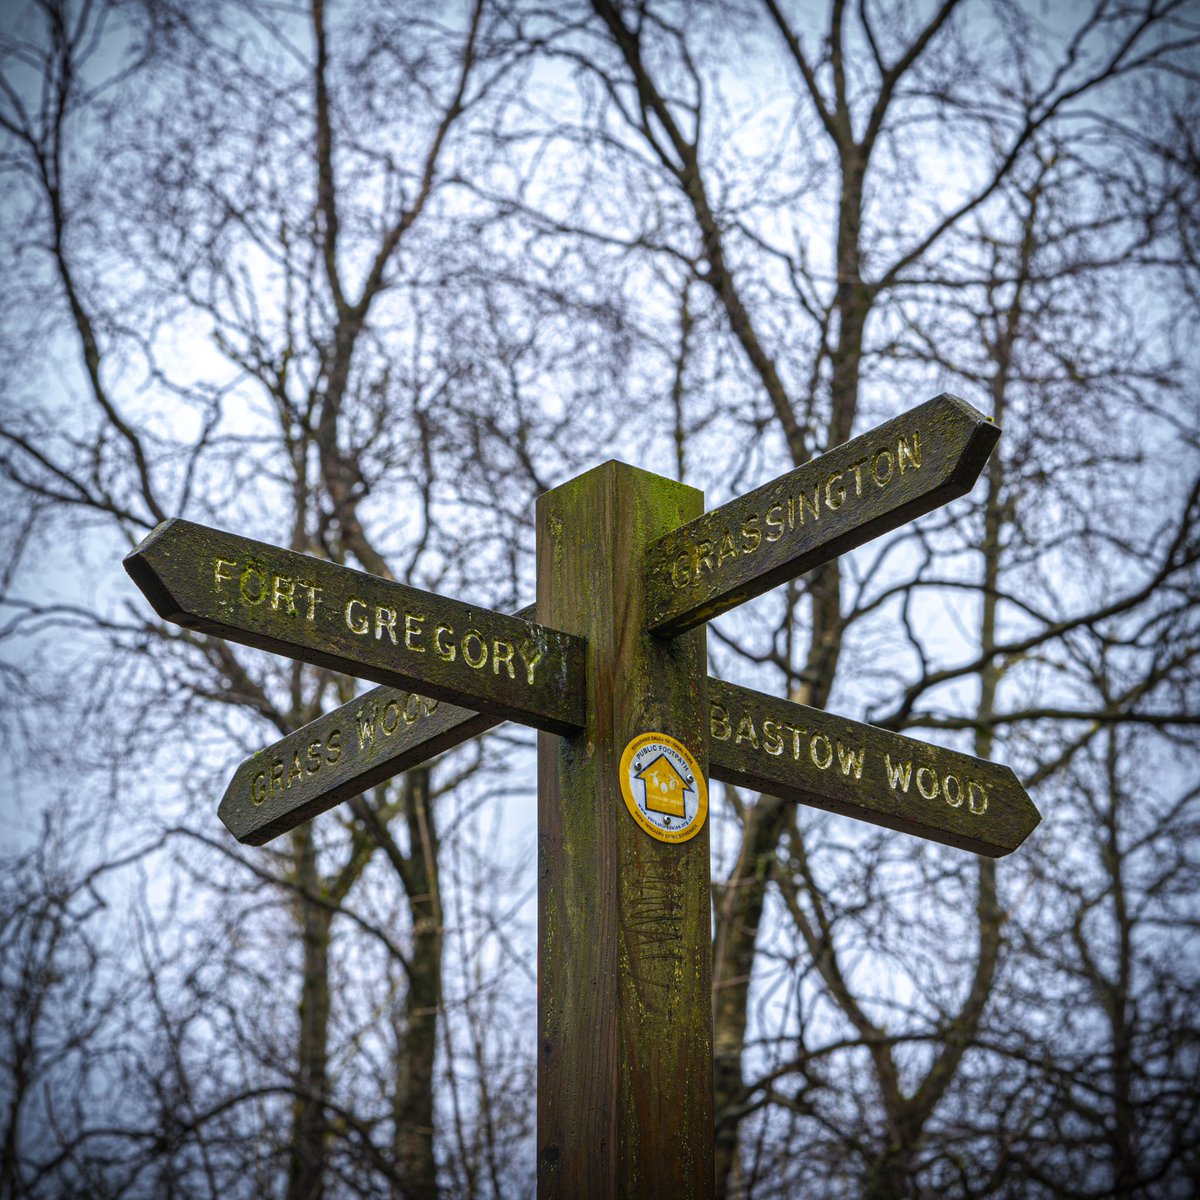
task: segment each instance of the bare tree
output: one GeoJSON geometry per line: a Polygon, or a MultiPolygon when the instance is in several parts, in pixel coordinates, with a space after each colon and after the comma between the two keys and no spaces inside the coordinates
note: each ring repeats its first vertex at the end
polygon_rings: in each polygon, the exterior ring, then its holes
{"type": "MultiPolygon", "coordinates": [[[[1194,414],[1196,274],[1193,14],[1177,0],[1048,15],[1012,2],[861,5],[483,2],[452,8],[76,5],[44,0],[4,26],[0,163],[18,198],[7,213],[2,476],[15,517],[5,539],[6,637],[59,652],[13,663],[9,745],[27,748],[47,715],[80,731],[107,778],[102,863],[116,829],[156,847],[170,903],[141,886],[127,970],[153,1052],[123,1041],[111,1061],[139,1102],[119,1135],[81,1101],[61,1168],[6,1143],[5,1186],[134,1192],[503,1196],[521,1190],[533,1057],[511,1016],[529,979],[495,911],[518,912],[524,887],[465,831],[523,739],[495,738],[359,799],[264,851],[240,851],[199,814],[234,757],[353,698],[351,682],[161,626],[102,587],[60,602],[39,554],[110,560],[165,516],[182,513],[390,577],[515,608],[531,576],[530,500],[580,467],[616,453],[707,486],[711,503],[809,459],[880,419],[946,388],[990,409],[1006,433],[975,495],[719,621],[709,642],[719,672],[1011,763],[1034,790],[1047,823],[1012,862],[986,862],[729,789],[714,815],[717,1146],[722,1195],[1154,1195],[1194,1175],[1196,986],[1185,955],[1195,840],[1197,469],[1194,414]]],[[[58,739],[56,761],[70,768],[80,747],[58,739]]]]}
{"type": "MultiPolygon", "coordinates": [[[[747,401],[746,431],[772,431],[792,466],[847,438],[863,416],[911,380],[987,396],[1009,437],[990,469],[983,506],[926,520],[911,551],[919,569],[897,577],[895,546],[869,557],[848,577],[836,563],[806,579],[769,635],[719,632],[720,641],[752,661],[773,666],[794,698],[822,705],[839,689],[844,655],[874,667],[869,699],[877,720],[894,728],[973,731],[976,752],[1015,751],[1035,779],[1051,777],[1112,720],[1140,721],[1138,706],[1167,692],[1195,651],[1188,639],[1135,689],[1102,704],[1079,680],[1073,705],[1050,700],[1034,662],[1070,670],[1079,636],[1112,637],[1126,614],[1148,613],[1194,569],[1194,491],[1174,487],[1160,550],[1137,581],[1071,598],[1031,568],[1068,540],[1121,555],[1154,530],[1127,528],[1123,545],[1107,542],[1097,519],[1096,472],[1125,471],[1126,487],[1137,488],[1135,443],[1114,446],[1096,427],[1168,407],[1189,366],[1132,335],[1128,295],[1098,303],[1119,278],[1138,290],[1176,275],[1175,182],[1147,183],[1163,161],[1153,152],[1128,169],[1110,151],[1120,105],[1169,94],[1194,53],[1196,32],[1180,5],[1117,14],[1099,7],[1070,27],[1040,28],[1028,11],[946,3],[927,13],[831,6],[823,29],[771,2],[687,13],[672,5],[595,3],[592,14],[558,26],[556,49],[594,89],[594,110],[568,134],[652,196],[617,229],[555,221],[570,236],[619,240],[631,254],[650,254],[678,279],[677,294],[709,294],[708,336],[728,340],[757,399],[747,401]],[[723,51],[781,61],[795,82],[794,125],[763,119],[769,150],[743,150],[737,123],[752,121],[715,65],[723,51]],[[921,596],[966,586],[979,605],[960,633],[974,648],[958,666],[937,664],[921,596]],[[897,644],[875,632],[883,615],[900,620],[909,667],[865,648],[897,644]],[[960,171],[949,186],[914,187],[942,151],[960,171]],[[973,681],[978,702],[945,701],[957,682],[973,681]],[[810,223],[800,229],[779,218],[782,197],[810,223]],[[1027,53],[1032,42],[1054,47],[1043,60],[1027,53]],[[1103,334],[1077,323],[1103,315],[1103,334]],[[1059,528],[1038,516],[1053,507],[1059,528]]],[[[731,797],[740,832],[717,895],[714,987],[717,1030],[718,1174],[728,1192],[753,1193],[794,1171],[785,1148],[799,1128],[842,1131],[818,1188],[860,1163],[851,1194],[915,1195],[923,1179],[945,1180],[956,1142],[930,1135],[983,1031],[1005,953],[1008,913],[993,862],[979,861],[970,884],[960,863],[859,838],[801,822],[777,799],[731,797]],[[790,965],[770,973],[800,990],[799,1013],[780,1022],[799,1045],[751,1053],[755,978],[773,958],[790,965]],[[930,900],[976,894],[958,921],[931,921],[928,943],[897,949],[913,853],[930,900]],[[763,945],[773,883],[803,952],[763,945]],[[904,1002],[853,961],[902,977],[922,1000],[904,1002]],[[743,1121],[767,1106],[754,1144],[739,1158],[743,1121]],[[862,1076],[861,1117],[851,1119],[844,1104],[862,1076]],[[926,979],[935,944],[949,969],[926,979]],[[864,927],[871,919],[895,933],[889,942],[864,927]],[[794,1098],[781,1084],[801,1076],[794,1098]]],[[[1192,723],[1194,699],[1176,694],[1155,722],[1169,728],[1192,723]]],[[[1003,1170],[956,1182],[968,1188],[999,1186],[1003,1170]]],[[[696,342],[694,298],[680,333],[696,342]]],[[[688,402],[705,406],[705,383],[695,383],[688,402]]]]}
{"type": "MultiPolygon", "coordinates": [[[[438,343],[450,320],[438,314],[438,243],[449,229],[422,241],[430,209],[443,206],[459,129],[509,69],[503,48],[483,49],[484,8],[477,4],[451,25],[394,10],[331,16],[316,2],[303,20],[236,8],[32,6],[6,41],[6,167],[19,178],[27,275],[64,319],[59,333],[82,359],[89,407],[59,428],[47,410],[12,408],[5,418],[5,472],[31,522],[56,522],[69,512],[127,545],[167,515],[187,512],[272,533],[291,548],[359,564],[377,573],[436,583],[450,568],[429,540],[457,493],[457,473],[471,451],[431,416],[463,380],[470,357],[438,343]],[[201,326],[207,328],[209,364],[179,364],[163,346],[201,326]],[[412,517],[395,524],[386,516],[394,503],[407,503],[412,517]],[[391,128],[391,110],[403,102],[406,122],[391,128]]],[[[309,1200],[324,1193],[337,1140],[356,1146],[403,1195],[434,1195],[439,1190],[433,1115],[443,947],[433,789],[427,770],[361,801],[322,831],[303,827],[263,861],[228,854],[217,888],[229,889],[228,867],[282,898],[301,947],[292,1046],[281,1058],[245,1047],[250,1060],[224,1104],[249,1116],[266,1091],[286,1098],[291,1111],[286,1161],[287,1196],[309,1200]],[[352,908],[364,872],[381,850],[408,900],[408,943],[357,918],[405,970],[386,1140],[336,1103],[330,1063],[335,929],[352,908]]],[[[131,615],[105,614],[91,624],[137,678],[141,709],[119,716],[143,734],[185,722],[195,740],[202,707],[216,701],[232,710],[221,725],[243,745],[295,729],[353,692],[327,674],[280,664],[131,615]]],[[[475,592],[511,604],[512,561],[503,553],[467,565],[501,572],[491,587],[471,579],[475,592]]],[[[63,606],[16,602],[18,628],[70,615],[63,606]]],[[[161,996],[163,1026],[187,1026],[188,980],[181,993],[161,996]]]]}

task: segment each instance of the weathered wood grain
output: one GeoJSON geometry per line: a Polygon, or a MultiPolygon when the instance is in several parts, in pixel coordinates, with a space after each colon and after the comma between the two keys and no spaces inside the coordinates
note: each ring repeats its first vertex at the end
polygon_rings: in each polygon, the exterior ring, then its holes
{"type": "Polygon", "coordinates": [[[657,539],[646,553],[647,620],[652,631],[661,636],[675,636],[970,491],[1001,431],[967,402],[945,393],[922,405],[657,539]]]}
{"type": "Polygon", "coordinates": [[[161,617],[183,626],[479,711],[562,734],[581,727],[584,719],[584,646],[579,639],[547,627],[177,518],[160,525],[125,560],[125,568],[161,617]]]}
{"type": "Polygon", "coordinates": [[[621,798],[618,774],[622,750],[637,733],[662,732],[679,739],[706,768],[705,634],[702,628],[672,641],[650,638],[645,626],[640,568],[647,543],[702,510],[702,495],[689,487],[610,462],[541,497],[537,508],[538,616],[587,640],[587,728],[569,737],[538,736],[539,889],[538,1200],[634,1197],[680,1200],[712,1196],[713,1148],[709,838],[707,823],[689,842],[659,842],[638,827],[621,798]]]}
{"type": "Polygon", "coordinates": [[[1017,848],[1040,822],[1040,814],[1010,768],[746,688],[709,678],[710,774],[716,779],[992,857],[1002,856],[1017,848]]]}
{"type": "Polygon", "coordinates": [[[395,689],[379,687],[317,719],[244,761],[236,770],[218,807],[218,816],[239,842],[259,846],[338,804],[497,725],[498,718],[395,689]]]}
{"type": "MultiPolygon", "coordinates": [[[[1040,815],[1014,773],[1007,767],[709,677],[710,777],[992,857],[1002,856],[1017,848],[1040,822],[1040,815]],[[947,776],[951,780],[951,805],[945,798],[947,776]]],[[[261,844],[341,802],[498,724],[498,719],[453,706],[426,700],[396,689],[381,686],[259,752],[238,767],[217,811],[239,842],[261,844]]]]}
{"type": "MultiPolygon", "coordinates": [[[[239,842],[259,846],[307,821],[322,812],[448,750],[500,723],[498,718],[383,685],[374,688],[258,752],[237,767],[218,808],[218,816],[239,842]]],[[[523,620],[534,620],[535,608],[531,605],[515,614],[523,620]]]]}

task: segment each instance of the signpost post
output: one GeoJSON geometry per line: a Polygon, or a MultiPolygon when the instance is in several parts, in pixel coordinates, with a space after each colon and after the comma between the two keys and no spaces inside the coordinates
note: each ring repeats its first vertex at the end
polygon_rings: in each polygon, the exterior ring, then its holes
{"type": "Polygon", "coordinates": [[[237,769],[219,808],[221,818],[240,841],[260,845],[318,813],[509,718],[539,729],[538,1197],[709,1197],[713,1189],[711,973],[707,780],[708,776],[990,856],[1015,850],[1041,818],[1010,769],[706,676],[704,621],[971,489],[1000,431],[957,397],[940,397],[705,515],[696,490],[613,461],[543,495],[538,503],[538,616],[508,616],[178,519],[159,526],[126,560],[127,570],[161,616],[180,624],[384,684],[258,753],[237,769]]]}

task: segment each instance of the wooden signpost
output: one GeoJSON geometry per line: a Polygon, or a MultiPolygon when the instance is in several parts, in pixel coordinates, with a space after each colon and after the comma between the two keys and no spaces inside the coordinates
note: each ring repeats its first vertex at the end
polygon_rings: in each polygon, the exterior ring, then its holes
{"type": "Polygon", "coordinates": [[[538,590],[536,610],[508,616],[186,521],[166,521],[126,558],[126,568],[161,616],[183,625],[384,684],[254,755],[238,768],[219,807],[220,817],[240,841],[259,845],[334,805],[507,719],[539,729],[538,1197],[709,1197],[712,1193],[711,943],[707,779],[711,777],[994,857],[1014,850],[1041,819],[1014,774],[1004,767],[714,679],[705,674],[705,620],[971,489],[1000,432],[963,401],[944,395],[719,508],[703,514],[700,492],[612,461],[542,496],[537,504],[538,590]]]}

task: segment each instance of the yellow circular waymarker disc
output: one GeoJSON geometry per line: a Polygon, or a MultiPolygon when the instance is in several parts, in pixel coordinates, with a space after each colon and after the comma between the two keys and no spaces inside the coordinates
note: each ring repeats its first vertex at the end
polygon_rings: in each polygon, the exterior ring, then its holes
{"type": "Polygon", "coordinates": [[[629,812],[645,832],[659,841],[674,843],[690,840],[701,829],[706,818],[708,803],[706,782],[696,760],[682,743],[666,734],[649,732],[638,735],[629,742],[622,755],[619,771],[621,791],[629,812]]]}

